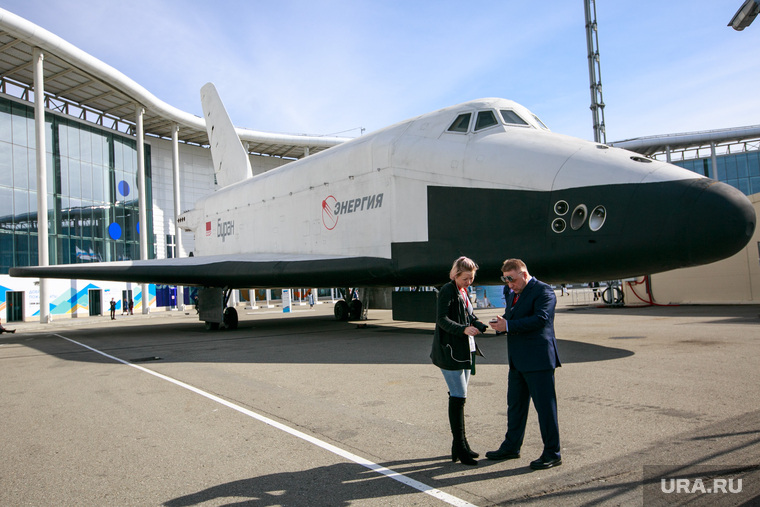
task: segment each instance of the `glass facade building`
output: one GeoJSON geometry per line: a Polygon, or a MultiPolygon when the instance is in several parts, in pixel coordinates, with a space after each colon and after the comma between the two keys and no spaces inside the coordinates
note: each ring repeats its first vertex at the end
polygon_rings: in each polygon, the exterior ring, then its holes
{"type": "MultiPolygon", "coordinates": [[[[60,264],[140,259],[137,177],[137,154],[135,138],[47,111],[45,116],[47,167],[47,189],[49,244],[49,265],[60,264]]],[[[7,274],[10,267],[38,265],[38,256],[35,125],[33,108],[28,104],[0,97],[0,274],[7,274]]],[[[155,258],[152,217],[150,146],[145,144],[146,203],[149,258],[155,258]]]]}
{"type": "Polygon", "coordinates": [[[683,167],[699,174],[713,178],[726,183],[740,190],[746,195],[760,193],[760,151],[747,151],[740,153],[718,155],[716,158],[717,176],[712,167],[712,160],[708,158],[699,158],[671,162],[674,164],[683,167]]]}

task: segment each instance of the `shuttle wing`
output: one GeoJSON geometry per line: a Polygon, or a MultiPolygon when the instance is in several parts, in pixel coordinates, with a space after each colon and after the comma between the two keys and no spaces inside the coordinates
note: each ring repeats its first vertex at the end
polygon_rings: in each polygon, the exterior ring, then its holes
{"type": "Polygon", "coordinates": [[[239,288],[284,287],[367,287],[387,284],[394,276],[395,270],[391,259],[372,257],[356,257],[321,255],[251,253],[247,254],[207,256],[153,260],[88,263],[50,266],[20,267],[10,269],[10,276],[49,278],[64,278],[178,285],[239,288]]]}

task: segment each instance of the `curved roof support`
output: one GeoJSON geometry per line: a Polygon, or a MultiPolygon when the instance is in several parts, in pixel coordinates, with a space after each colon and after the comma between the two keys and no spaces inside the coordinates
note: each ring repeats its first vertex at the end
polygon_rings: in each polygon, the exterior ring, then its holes
{"type": "MultiPolygon", "coordinates": [[[[86,74],[95,82],[99,82],[113,89],[136,104],[141,104],[147,112],[160,116],[190,130],[195,134],[200,132],[205,134],[205,123],[203,118],[183,111],[160,100],[143,87],[119,71],[97,59],[54,34],[0,7],[0,30],[33,47],[37,47],[86,74]]],[[[293,146],[301,148],[325,149],[345,142],[349,138],[280,134],[237,128],[236,131],[242,140],[260,144],[293,146]]],[[[31,61],[2,72],[3,77],[18,73],[22,69],[30,67],[31,61]]],[[[88,85],[81,83],[68,91],[80,89],[88,85]]],[[[65,69],[55,75],[60,75],[71,72],[65,69]]],[[[66,90],[61,90],[60,95],[66,97],[66,90]]],[[[87,99],[95,99],[94,94],[87,99]]],[[[20,44],[14,40],[13,44],[20,44]]],[[[205,144],[201,138],[200,143],[205,144]]]]}

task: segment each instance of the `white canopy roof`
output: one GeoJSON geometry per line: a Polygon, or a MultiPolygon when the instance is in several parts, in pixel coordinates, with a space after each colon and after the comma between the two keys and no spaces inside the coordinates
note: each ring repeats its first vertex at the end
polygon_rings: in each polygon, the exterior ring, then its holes
{"type": "MultiPolygon", "coordinates": [[[[170,139],[174,125],[179,126],[179,140],[188,143],[207,145],[208,139],[203,118],[180,110],[160,100],[140,85],[120,72],[48,31],[0,7],[0,79],[3,93],[10,83],[28,91],[33,88],[33,50],[36,46],[44,52],[44,84],[48,108],[70,113],[70,107],[76,108],[80,117],[109,127],[116,123],[126,127],[120,130],[134,133],[135,107],[140,104],[144,109],[144,128],[146,134],[170,139]]],[[[273,156],[299,158],[307,151],[312,154],[344,142],[347,138],[279,134],[236,128],[241,140],[248,143],[248,152],[273,156]]]]}

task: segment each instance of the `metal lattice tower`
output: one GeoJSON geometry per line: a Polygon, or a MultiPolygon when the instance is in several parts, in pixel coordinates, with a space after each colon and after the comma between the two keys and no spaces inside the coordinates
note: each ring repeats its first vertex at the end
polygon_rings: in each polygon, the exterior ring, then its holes
{"type": "Polygon", "coordinates": [[[595,0],[584,0],[585,8],[586,32],[588,55],[590,88],[591,102],[590,108],[592,112],[592,116],[595,142],[606,144],[606,134],[604,116],[604,109],[605,105],[603,100],[602,89],[600,59],[597,28],[595,0]]]}

